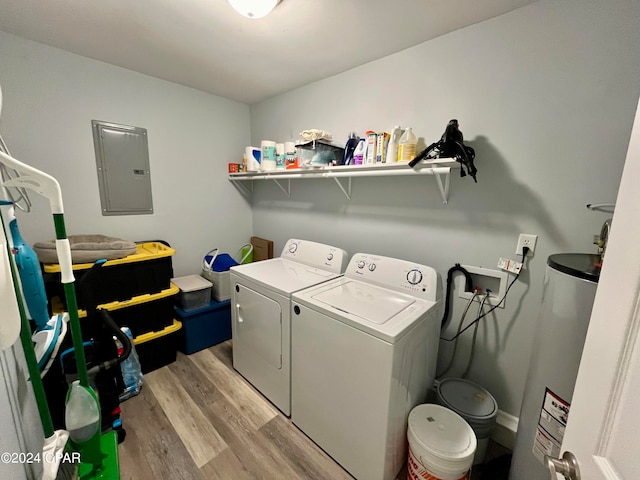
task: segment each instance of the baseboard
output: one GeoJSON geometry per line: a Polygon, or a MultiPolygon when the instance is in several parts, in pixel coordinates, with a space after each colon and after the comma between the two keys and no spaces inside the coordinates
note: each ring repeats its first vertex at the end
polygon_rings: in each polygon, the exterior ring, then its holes
{"type": "Polygon", "coordinates": [[[499,410],[496,417],[496,425],[491,438],[495,442],[511,450],[514,448],[519,419],[516,417],[505,412],[499,410]]]}

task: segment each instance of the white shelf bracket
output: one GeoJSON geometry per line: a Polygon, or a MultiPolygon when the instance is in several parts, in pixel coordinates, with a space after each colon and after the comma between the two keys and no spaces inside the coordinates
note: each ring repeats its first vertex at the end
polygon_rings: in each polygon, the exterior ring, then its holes
{"type": "Polygon", "coordinates": [[[247,196],[252,196],[254,189],[254,183],[252,179],[251,181],[247,182],[237,181],[233,181],[233,183],[241,192],[247,196]],[[246,187],[245,183],[249,183],[250,187],[246,187]]]}
{"type": "Polygon", "coordinates": [[[347,178],[347,190],[341,182],[339,178],[335,177],[333,177],[336,183],[343,193],[348,200],[351,200],[351,194],[352,178],[350,177],[347,178]]]}
{"type": "Polygon", "coordinates": [[[446,173],[434,173],[435,178],[437,183],[442,197],[443,203],[445,205],[448,203],[448,199],[450,183],[450,171],[446,173]],[[444,174],[444,183],[442,178],[444,174]]]}
{"type": "Polygon", "coordinates": [[[287,188],[285,189],[282,185],[278,179],[273,178],[272,180],[276,183],[275,184],[288,196],[286,197],[290,197],[290,179],[287,179],[287,188]]]}

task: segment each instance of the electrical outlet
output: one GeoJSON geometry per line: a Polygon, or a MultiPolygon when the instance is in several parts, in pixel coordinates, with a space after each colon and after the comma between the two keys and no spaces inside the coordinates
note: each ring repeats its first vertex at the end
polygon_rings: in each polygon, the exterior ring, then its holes
{"type": "Polygon", "coordinates": [[[527,256],[532,256],[535,250],[537,239],[537,235],[527,234],[520,234],[518,240],[515,254],[522,255],[523,247],[528,247],[529,249],[527,256]]]}

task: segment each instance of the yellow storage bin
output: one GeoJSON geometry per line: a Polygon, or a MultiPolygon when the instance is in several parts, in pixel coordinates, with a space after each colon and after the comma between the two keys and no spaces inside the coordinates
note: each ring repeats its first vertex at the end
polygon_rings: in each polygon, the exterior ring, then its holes
{"type": "Polygon", "coordinates": [[[173,324],[158,332],[150,332],[134,338],[134,343],[141,365],[141,369],[144,374],[170,364],[176,360],[177,351],[180,338],[180,330],[182,327],[182,323],[174,319],[173,324]]]}
{"type": "MultiPolygon", "coordinates": [[[[172,260],[175,250],[159,242],[145,242],[137,245],[137,253],[120,259],[105,261],[97,272],[92,272],[90,280],[83,282],[83,278],[94,264],[90,263],[72,265],[76,279],[76,288],[79,309],[118,301],[128,300],[141,295],[158,293],[170,288],[170,280],[173,275],[172,260]]],[[[65,298],[60,279],[60,264],[45,264],[43,268],[48,298],[56,297],[65,298]]]]}

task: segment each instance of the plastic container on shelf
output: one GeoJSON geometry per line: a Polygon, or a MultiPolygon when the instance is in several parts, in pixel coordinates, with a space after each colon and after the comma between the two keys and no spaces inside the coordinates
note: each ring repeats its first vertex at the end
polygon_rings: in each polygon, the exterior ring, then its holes
{"type": "Polygon", "coordinates": [[[385,163],[394,163],[398,161],[398,146],[399,138],[401,135],[401,131],[402,131],[400,126],[395,126],[392,130],[389,140],[387,148],[386,157],[385,163]]]}
{"type": "Polygon", "coordinates": [[[377,149],[377,144],[378,134],[375,132],[367,132],[367,147],[366,154],[364,162],[365,165],[372,165],[376,163],[377,149]]]}
{"type": "Polygon", "coordinates": [[[255,172],[260,171],[261,153],[261,149],[253,146],[248,146],[245,150],[245,156],[247,160],[247,164],[246,171],[249,172],[255,172]]]}
{"type": "Polygon", "coordinates": [[[276,170],[277,165],[276,160],[276,143],[272,141],[264,140],[261,143],[261,167],[262,171],[271,171],[276,170]]]}
{"type": "Polygon", "coordinates": [[[345,150],[343,158],[340,164],[343,165],[351,165],[353,161],[353,155],[356,148],[359,142],[359,136],[355,132],[351,132],[347,141],[345,145],[345,150]]]}
{"type": "Polygon", "coordinates": [[[413,132],[411,127],[408,127],[404,132],[400,138],[398,142],[398,161],[403,162],[408,162],[414,159],[416,155],[417,138],[413,132]]]}
{"type": "Polygon", "coordinates": [[[322,140],[317,140],[297,144],[297,154],[300,166],[301,168],[325,165],[335,165],[343,159],[345,149],[322,140]]]}
{"type": "Polygon", "coordinates": [[[286,159],[285,148],[284,143],[277,143],[276,146],[276,169],[280,170],[281,169],[285,169],[286,167],[286,159]]]}
{"type": "Polygon", "coordinates": [[[285,150],[285,169],[292,169],[299,168],[299,163],[297,155],[296,147],[294,142],[284,142],[285,150]]]}
{"type": "Polygon", "coordinates": [[[367,138],[360,138],[356,147],[353,154],[353,160],[352,165],[363,165],[367,147],[367,138]]]}

